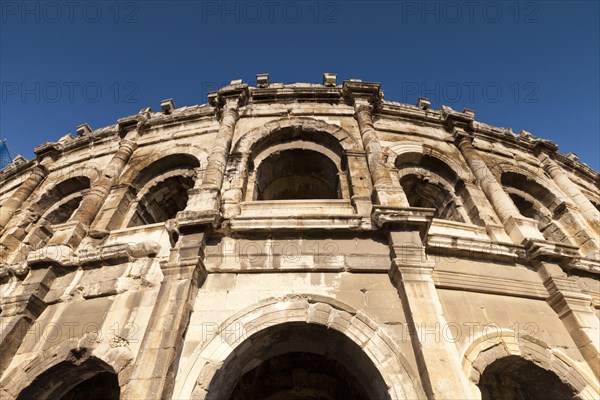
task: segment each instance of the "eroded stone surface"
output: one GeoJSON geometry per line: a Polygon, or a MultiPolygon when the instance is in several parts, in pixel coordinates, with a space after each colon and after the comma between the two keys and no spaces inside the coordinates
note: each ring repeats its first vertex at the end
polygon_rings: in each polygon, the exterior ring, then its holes
{"type": "Polygon", "coordinates": [[[353,80],[337,85],[336,75],[327,73],[322,84],[273,84],[266,73],[258,75],[256,89],[238,80],[209,95],[208,104],[177,109],[172,99],[162,101],[160,113],[148,108],[95,131],[86,124],[78,126],[78,134],[36,147],[36,160],[16,162],[0,174],[0,398],[251,399],[359,398],[369,399],[440,398],[449,399],[534,397],[549,389],[559,398],[599,398],[600,194],[598,175],[574,156],[559,154],[555,145],[523,131],[517,134],[476,121],[473,110],[431,109],[429,100],[420,98],[416,106],[383,100],[380,84],[353,80]]]}

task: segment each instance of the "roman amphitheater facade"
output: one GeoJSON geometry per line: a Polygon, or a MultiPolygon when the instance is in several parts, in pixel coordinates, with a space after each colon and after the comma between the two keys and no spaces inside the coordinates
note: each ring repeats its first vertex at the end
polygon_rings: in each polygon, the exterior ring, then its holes
{"type": "Polygon", "coordinates": [[[148,108],[101,129],[80,125],[76,133],[37,147],[35,160],[15,162],[0,174],[0,397],[4,399],[267,399],[271,400],[418,399],[598,398],[600,366],[600,200],[599,175],[574,156],[561,154],[553,142],[477,122],[473,110],[431,109],[428,99],[420,98],[415,105],[386,101],[379,84],[352,80],[338,84],[334,74],[325,74],[322,84],[273,84],[266,75],[257,75],[256,88],[237,80],[208,96],[208,104],[179,108],[166,99],[158,112],[148,108]]]}

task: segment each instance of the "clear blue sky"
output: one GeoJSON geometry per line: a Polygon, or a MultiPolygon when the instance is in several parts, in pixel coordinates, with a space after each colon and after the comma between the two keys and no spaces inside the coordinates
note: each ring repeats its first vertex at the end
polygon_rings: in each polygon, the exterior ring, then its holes
{"type": "Polygon", "coordinates": [[[399,1],[395,2],[339,1],[251,1],[239,2],[203,1],[66,1],[46,2],[0,1],[0,79],[1,83],[0,138],[7,138],[11,149],[31,159],[34,146],[57,139],[85,121],[97,129],[149,106],[157,111],[161,99],[173,97],[177,106],[206,103],[206,93],[238,77],[253,85],[256,73],[268,72],[274,82],[320,82],[323,72],[337,72],[339,82],[350,78],[381,82],[386,99],[414,103],[419,96],[430,97],[435,108],[445,104],[457,109],[472,108],[478,120],[517,131],[524,129],[558,143],[561,152],[573,152],[594,169],[600,170],[600,64],[600,13],[598,1],[456,1],[399,1]]]}

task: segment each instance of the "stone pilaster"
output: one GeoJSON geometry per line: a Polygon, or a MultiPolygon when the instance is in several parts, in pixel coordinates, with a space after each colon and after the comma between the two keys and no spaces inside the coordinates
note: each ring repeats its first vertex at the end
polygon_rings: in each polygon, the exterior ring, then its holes
{"type": "Polygon", "coordinates": [[[377,106],[381,100],[380,87],[379,83],[374,83],[355,81],[345,81],[343,89],[347,96],[351,98],[354,104],[355,112],[354,116],[357,121],[362,141],[366,153],[370,173],[378,203],[385,206],[400,206],[409,207],[408,202],[404,193],[401,187],[395,185],[386,166],[386,158],[373,124],[373,114],[374,106],[377,106]]]}
{"type": "Polygon", "coordinates": [[[121,174],[124,168],[137,146],[134,142],[127,140],[122,140],[119,148],[109,163],[104,175],[99,179],[84,197],[78,209],[71,219],[78,221],[86,226],[90,226],[102,207],[110,191],[111,186],[115,183],[121,174]]]}
{"type": "Polygon", "coordinates": [[[522,217],[519,211],[501,185],[496,179],[485,163],[481,158],[471,142],[471,137],[463,130],[455,128],[454,133],[457,145],[462,154],[485,194],[501,221],[509,236],[515,243],[520,244],[526,239],[531,238],[545,240],[537,226],[537,222],[533,219],[522,217]]]}
{"type": "Polygon", "coordinates": [[[485,227],[487,234],[494,240],[500,242],[512,243],[499,219],[487,198],[480,188],[473,183],[463,181],[461,186],[457,189],[456,194],[465,200],[463,205],[465,212],[473,223],[485,227]]]}
{"type": "Polygon", "coordinates": [[[20,286],[16,293],[2,301],[2,311],[0,315],[0,371],[4,371],[17,351],[29,329],[35,322],[39,315],[43,312],[47,305],[43,300],[51,285],[56,276],[53,268],[46,266],[43,268],[29,271],[28,275],[20,284],[20,286]]]}
{"type": "Polygon", "coordinates": [[[570,180],[568,176],[557,163],[553,160],[551,156],[555,149],[547,146],[538,146],[537,151],[538,156],[544,169],[558,186],[575,204],[586,221],[598,235],[600,232],[600,213],[586,196],[581,191],[577,185],[570,180]]]}
{"type": "Polygon", "coordinates": [[[41,165],[36,165],[28,177],[10,197],[4,202],[0,208],[0,232],[4,229],[10,220],[14,212],[21,207],[31,194],[39,185],[47,175],[48,172],[46,168],[41,165]]]}
{"type": "Polygon", "coordinates": [[[533,242],[527,242],[526,249],[529,257],[537,268],[538,273],[549,294],[547,301],[560,318],[581,353],[596,376],[600,375],[600,321],[594,312],[591,296],[587,293],[582,292],[577,283],[564,272],[560,265],[573,261],[575,250],[574,248],[571,254],[567,254],[563,251],[559,253],[556,249],[548,249],[543,245],[533,242]]]}
{"type": "Polygon", "coordinates": [[[230,218],[240,214],[240,203],[243,202],[243,197],[244,185],[248,176],[248,169],[249,153],[243,154],[232,154],[229,159],[230,170],[228,173],[230,180],[227,189],[224,190],[223,201],[223,208],[224,218],[230,218]]]}
{"type": "Polygon", "coordinates": [[[248,98],[248,84],[233,83],[209,95],[209,102],[215,106],[217,115],[221,117],[219,129],[208,158],[205,175],[199,188],[194,188],[188,192],[189,197],[186,209],[179,214],[183,217],[189,219],[189,218],[206,219],[207,215],[217,216],[221,211],[221,191],[236,124],[239,118],[239,108],[248,98]]]}
{"type": "Polygon", "coordinates": [[[352,203],[358,214],[363,216],[369,218],[372,210],[371,194],[373,190],[373,185],[370,177],[368,173],[368,165],[364,152],[347,152],[346,153],[348,169],[350,178],[350,193],[352,203]]]}
{"type": "Polygon", "coordinates": [[[451,399],[464,399],[470,397],[469,385],[461,366],[459,354],[454,344],[444,339],[441,333],[447,325],[440,300],[435,287],[432,274],[436,264],[427,258],[423,241],[434,210],[412,208],[389,213],[382,209],[381,220],[389,228],[388,238],[391,250],[392,264],[389,274],[397,289],[405,310],[411,340],[424,389],[428,398],[451,399]]]}
{"type": "Polygon", "coordinates": [[[178,366],[178,355],[183,345],[184,334],[188,326],[194,300],[206,276],[206,270],[203,263],[203,251],[209,227],[205,225],[191,225],[182,230],[175,228],[178,232],[178,240],[171,252],[170,260],[162,266],[164,276],[149,323],[140,347],[140,352],[136,358],[129,382],[122,392],[122,399],[161,399],[171,398],[178,366]]]}

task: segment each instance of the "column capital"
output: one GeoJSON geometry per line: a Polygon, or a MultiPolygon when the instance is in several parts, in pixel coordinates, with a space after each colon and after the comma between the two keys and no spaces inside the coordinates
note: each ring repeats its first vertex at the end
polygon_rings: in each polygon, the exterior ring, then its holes
{"type": "Polygon", "coordinates": [[[38,164],[34,166],[31,171],[31,176],[38,175],[38,176],[43,178],[48,175],[49,172],[47,168],[41,164],[38,164]]]}
{"type": "Polygon", "coordinates": [[[361,102],[362,103],[356,102],[355,105],[355,111],[354,116],[357,120],[358,119],[358,115],[365,112],[369,114],[369,116],[372,116],[374,108],[373,106],[367,103],[361,102]]]}
{"type": "Polygon", "coordinates": [[[122,139],[119,143],[119,150],[124,149],[125,151],[125,149],[132,152],[138,147],[137,143],[134,141],[126,139],[122,139]]]}
{"type": "Polygon", "coordinates": [[[54,162],[62,155],[63,145],[57,142],[48,142],[38,146],[34,150],[34,152],[40,161],[43,161],[46,157],[50,157],[54,162]]]}
{"type": "Polygon", "coordinates": [[[208,99],[209,104],[216,108],[217,114],[219,114],[227,108],[230,109],[235,109],[246,104],[249,94],[248,84],[242,83],[240,79],[239,81],[233,81],[228,85],[216,91],[209,92],[208,99]]]}
{"type": "Polygon", "coordinates": [[[383,99],[383,94],[380,83],[372,82],[363,82],[359,80],[349,80],[343,82],[342,91],[343,95],[353,104],[362,103],[370,104],[375,108],[379,108],[383,99]]]}
{"type": "Polygon", "coordinates": [[[553,156],[556,152],[558,149],[558,145],[555,143],[549,140],[538,139],[534,145],[534,152],[538,157],[543,154],[547,155],[548,156],[553,156]]]}
{"type": "Polygon", "coordinates": [[[455,127],[453,127],[452,132],[451,132],[454,138],[455,144],[459,145],[466,141],[467,143],[471,144],[474,139],[474,135],[461,128],[455,127]]]}

